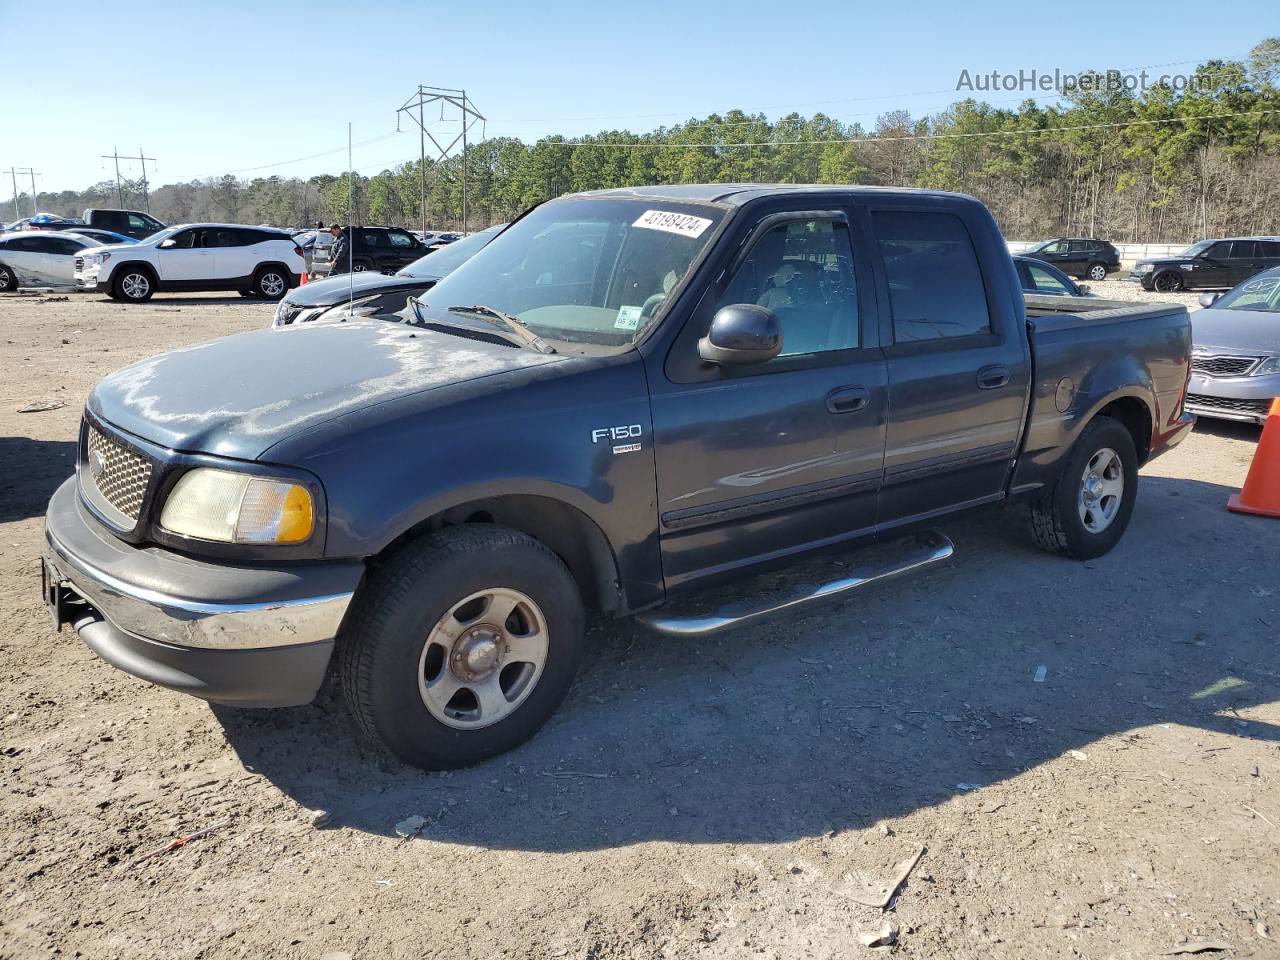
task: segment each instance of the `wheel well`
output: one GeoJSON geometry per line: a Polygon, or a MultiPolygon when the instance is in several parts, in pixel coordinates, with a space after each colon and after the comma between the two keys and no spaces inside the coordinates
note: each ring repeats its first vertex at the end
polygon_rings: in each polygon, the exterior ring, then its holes
{"type": "Polygon", "coordinates": [[[287,277],[293,275],[293,271],[290,270],[286,264],[278,261],[266,261],[258,264],[254,271],[253,276],[256,277],[264,270],[268,268],[275,268],[284,273],[287,277]]]}
{"type": "Polygon", "coordinates": [[[113,285],[123,273],[131,269],[137,269],[148,274],[155,285],[159,283],[157,272],[152,265],[144,261],[127,261],[119,265],[112,271],[111,280],[113,285]]]}
{"type": "Polygon", "coordinates": [[[577,583],[585,604],[592,609],[605,612],[615,612],[623,608],[623,602],[616,560],[609,544],[600,528],[585,514],[576,508],[555,499],[533,495],[507,495],[471,501],[454,506],[419,523],[389,544],[380,555],[384,555],[406,542],[446,527],[469,523],[488,523],[520,531],[543,543],[563,560],[577,583]]]}
{"type": "Polygon", "coordinates": [[[1132,436],[1140,465],[1146,462],[1149,456],[1152,431],[1152,418],[1150,410],[1145,402],[1135,397],[1121,397],[1108,404],[1099,411],[1098,416],[1108,416],[1121,422],[1132,436]]]}

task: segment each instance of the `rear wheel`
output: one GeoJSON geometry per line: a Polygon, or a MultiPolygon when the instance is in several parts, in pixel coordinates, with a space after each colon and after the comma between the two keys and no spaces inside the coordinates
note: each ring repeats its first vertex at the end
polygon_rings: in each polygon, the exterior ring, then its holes
{"type": "Polygon", "coordinates": [[[1093,263],[1087,269],[1086,274],[1089,279],[1096,282],[1105,280],[1107,276],[1106,265],[1099,263],[1093,263]]]}
{"type": "Polygon", "coordinates": [[[1176,292],[1182,290],[1184,285],[1183,279],[1180,274],[1171,271],[1167,271],[1157,275],[1153,281],[1153,286],[1156,291],[1164,293],[1176,292]]]}
{"type": "Polygon", "coordinates": [[[1132,437],[1124,425],[1110,417],[1100,416],[1090,423],[1076,441],[1055,484],[1030,506],[1032,532],[1038,544],[1046,550],[1079,559],[1099,557],[1111,550],[1121,538],[1130,520],[1137,493],[1137,455],[1132,437]]]}
{"type": "Polygon", "coordinates": [[[582,654],[584,612],[576,584],[562,561],[544,545],[519,532],[489,525],[476,524],[450,528],[397,549],[370,573],[352,607],[339,639],[339,669],[347,703],[359,726],[373,742],[407,763],[429,771],[467,766],[514,748],[538,731],[566,695],[582,654]]]}
{"type": "Polygon", "coordinates": [[[289,287],[289,281],[287,276],[281,268],[269,266],[259,268],[255,276],[253,290],[257,295],[269,300],[280,300],[287,294],[289,287]]]}
{"type": "Polygon", "coordinates": [[[369,262],[361,260],[355,260],[352,265],[352,272],[365,272],[372,269],[372,266],[369,262]]]}
{"type": "Polygon", "coordinates": [[[0,292],[12,292],[18,288],[17,278],[15,272],[4,264],[0,264],[0,292]]]}
{"type": "Polygon", "coordinates": [[[112,287],[119,299],[134,303],[140,303],[149,300],[155,292],[155,285],[152,277],[146,270],[139,268],[126,268],[115,278],[112,287]]]}

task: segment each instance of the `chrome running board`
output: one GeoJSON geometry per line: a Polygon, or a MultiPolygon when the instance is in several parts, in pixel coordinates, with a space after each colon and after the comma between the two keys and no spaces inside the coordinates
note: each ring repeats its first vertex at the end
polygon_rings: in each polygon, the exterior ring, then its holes
{"type": "Polygon", "coordinates": [[[895,563],[886,563],[859,573],[854,573],[823,583],[806,582],[792,585],[765,597],[726,604],[709,612],[691,613],[663,607],[644,611],[636,615],[636,621],[663,635],[686,638],[705,637],[816,603],[842,599],[857,590],[924,569],[948,560],[954,554],[954,545],[948,537],[935,530],[917,536],[914,548],[895,563]]]}

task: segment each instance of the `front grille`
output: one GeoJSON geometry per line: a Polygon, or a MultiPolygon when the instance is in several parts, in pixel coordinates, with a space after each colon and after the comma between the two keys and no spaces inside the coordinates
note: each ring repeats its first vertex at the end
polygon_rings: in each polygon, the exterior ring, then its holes
{"type": "Polygon", "coordinates": [[[74,269],[77,273],[83,271],[84,265],[84,257],[76,257],[74,261],[74,269]]]}
{"type": "Polygon", "coordinates": [[[1186,398],[1186,405],[1190,407],[1264,417],[1268,414],[1272,401],[1265,399],[1237,399],[1195,394],[1188,394],[1186,398]]]}
{"type": "Polygon", "coordinates": [[[1258,358],[1252,357],[1226,356],[1193,356],[1191,362],[1192,370],[1207,376],[1219,376],[1224,377],[1244,375],[1258,363],[1258,358]]]}
{"type": "Polygon", "coordinates": [[[302,307],[288,302],[287,300],[282,300],[277,308],[275,320],[277,325],[288,325],[292,323],[298,314],[302,311],[302,307]]]}
{"type": "Polygon", "coordinates": [[[137,521],[144,501],[152,469],[149,461],[108,437],[91,424],[87,428],[86,457],[88,477],[104,500],[131,521],[137,521]]]}

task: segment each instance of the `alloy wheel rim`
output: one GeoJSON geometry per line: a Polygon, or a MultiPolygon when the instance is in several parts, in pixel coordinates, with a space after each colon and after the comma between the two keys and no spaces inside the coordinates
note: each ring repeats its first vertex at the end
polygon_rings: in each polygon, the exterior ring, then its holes
{"type": "Polygon", "coordinates": [[[1091,279],[1098,281],[1105,279],[1106,273],[1104,268],[1095,266],[1090,272],[1091,279]]]}
{"type": "Polygon", "coordinates": [[[122,290],[126,296],[132,299],[137,299],[145,295],[149,289],[149,283],[143,275],[134,273],[124,277],[122,281],[122,290]]]}
{"type": "Polygon", "coordinates": [[[284,288],[284,279],[277,274],[273,273],[268,273],[263,275],[260,284],[260,288],[265,295],[273,297],[279,295],[284,288]]]}
{"type": "Polygon", "coordinates": [[[433,718],[455,729],[471,730],[489,727],[514,713],[532,693],[545,667],[549,647],[547,622],[539,606],[526,594],[512,589],[495,587],[478,591],[453,604],[428,634],[419,658],[417,679],[421,700],[433,718]]]}
{"type": "Polygon", "coordinates": [[[1124,474],[1123,463],[1115,450],[1107,446],[1095,452],[1083,472],[1077,498],[1078,513],[1085,529],[1091,533],[1098,534],[1109,528],[1118,513],[1124,495],[1124,474]]]}

